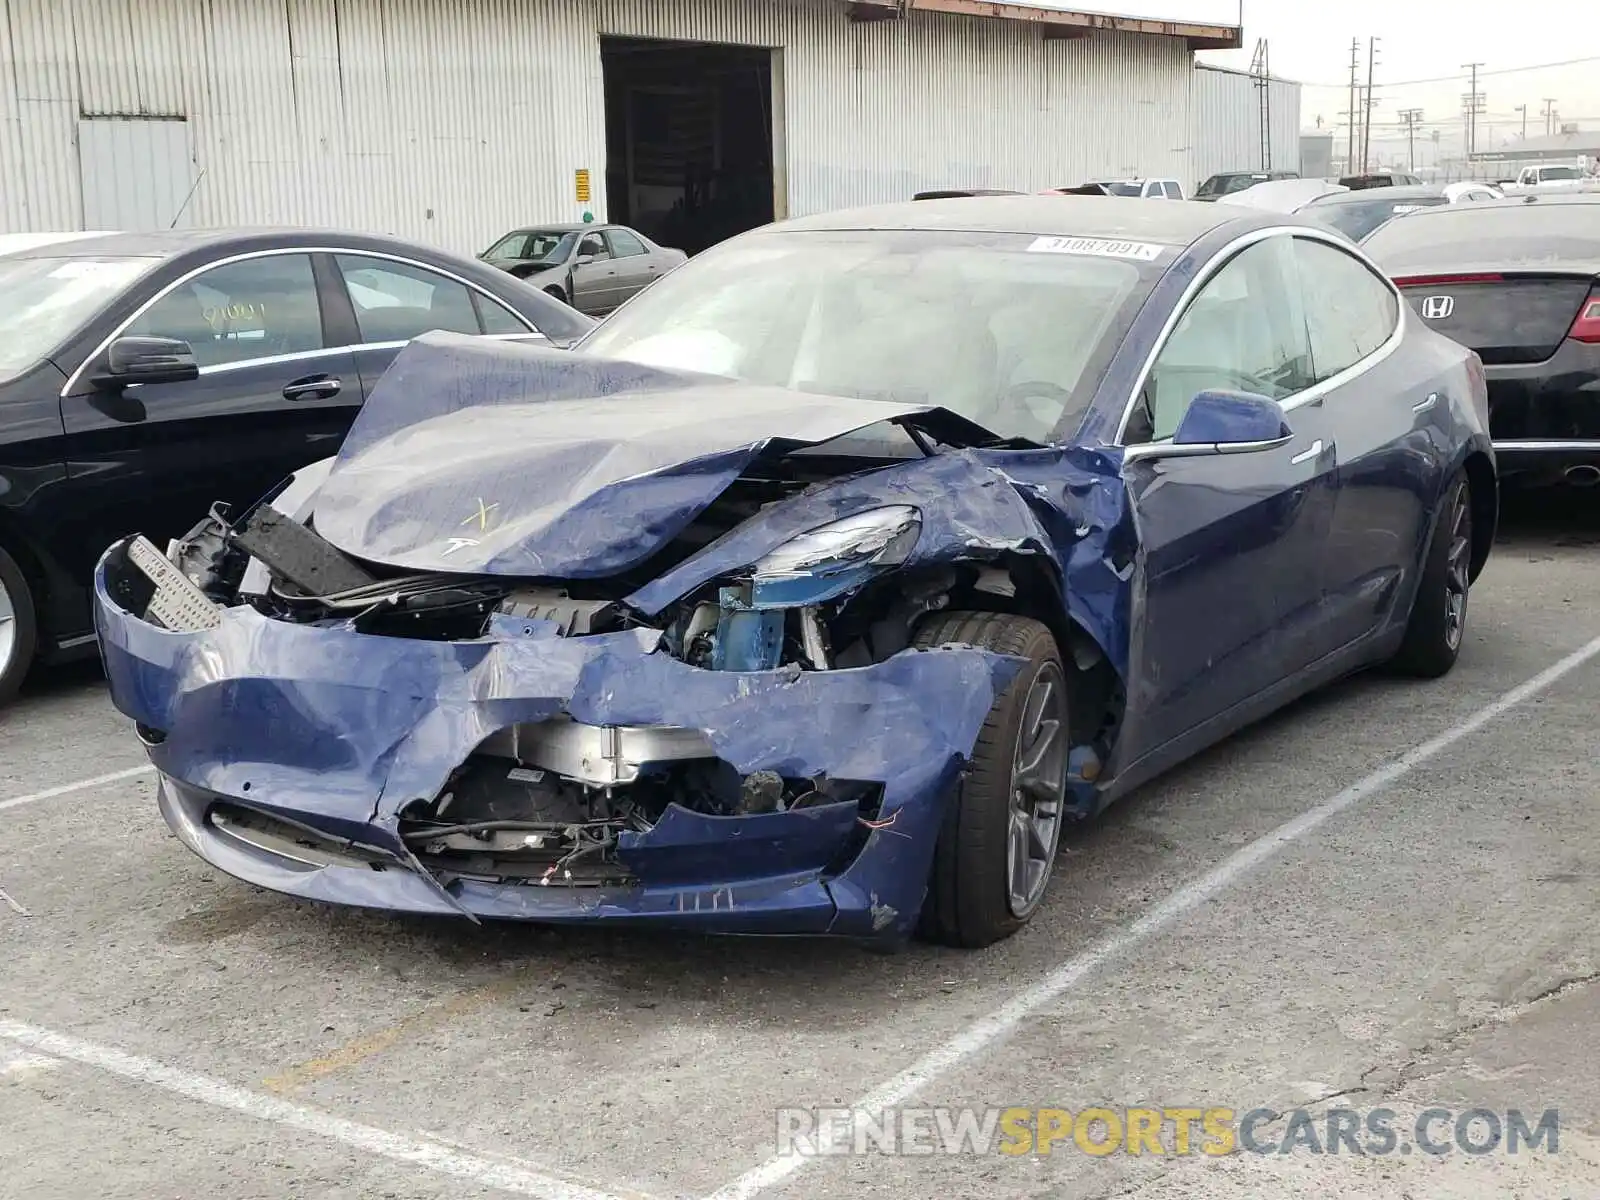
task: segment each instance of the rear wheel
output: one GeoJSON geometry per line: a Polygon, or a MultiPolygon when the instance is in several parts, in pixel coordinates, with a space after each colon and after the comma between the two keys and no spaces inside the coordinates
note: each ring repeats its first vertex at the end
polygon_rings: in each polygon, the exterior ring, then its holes
{"type": "Polygon", "coordinates": [[[0,547],[0,706],[7,704],[14,698],[33,660],[37,639],[36,613],[28,583],[17,564],[4,549],[0,547]]]}
{"type": "Polygon", "coordinates": [[[921,921],[922,935],[951,946],[983,947],[1010,935],[1029,920],[1041,902],[1053,870],[1064,814],[1069,735],[1066,678],[1058,648],[1048,628],[1036,620],[1007,614],[955,612],[935,616],[918,629],[914,643],[923,648],[962,643],[1025,659],[1027,663],[992,707],[977,740],[965,778],[941,828],[921,921]]]}
{"type": "Polygon", "coordinates": [[[1452,480],[1437,511],[1428,554],[1422,568],[1416,596],[1400,650],[1392,663],[1401,672],[1423,678],[1439,678],[1454,666],[1464,640],[1468,609],[1472,547],[1471,492],[1464,471],[1452,480]]]}

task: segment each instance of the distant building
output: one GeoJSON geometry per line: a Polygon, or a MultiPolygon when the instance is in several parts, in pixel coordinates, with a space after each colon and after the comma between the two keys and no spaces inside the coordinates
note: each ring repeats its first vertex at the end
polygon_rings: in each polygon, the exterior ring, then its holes
{"type": "MultiPolygon", "coordinates": [[[[1253,168],[1261,156],[1256,88],[1250,78],[1194,68],[1194,51],[1240,47],[1239,22],[1174,18],[1170,9],[1205,10],[1200,0],[1176,0],[1162,19],[1118,16],[1124,0],[850,0],[461,0],[455,3],[400,3],[393,0],[106,0],[5,0],[0,18],[0,232],[250,224],[339,226],[381,230],[472,253],[506,230],[534,222],[594,218],[635,224],[673,245],[694,249],[767,221],[953,187],[1034,190],[1117,176],[1182,178],[1188,189],[1213,170],[1253,168]]],[[[1295,166],[1298,95],[1271,88],[1272,156],[1295,166]]]]}
{"type": "Polygon", "coordinates": [[[1584,130],[1568,125],[1559,133],[1520,140],[1490,151],[1481,152],[1473,156],[1473,163],[1492,163],[1505,162],[1525,164],[1531,161],[1578,162],[1591,167],[1600,161],[1600,130],[1584,130]]]}
{"type": "Polygon", "coordinates": [[[1302,177],[1310,179],[1326,179],[1335,177],[1333,154],[1334,135],[1330,133],[1302,133],[1299,140],[1299,169],[1302,177]]]}

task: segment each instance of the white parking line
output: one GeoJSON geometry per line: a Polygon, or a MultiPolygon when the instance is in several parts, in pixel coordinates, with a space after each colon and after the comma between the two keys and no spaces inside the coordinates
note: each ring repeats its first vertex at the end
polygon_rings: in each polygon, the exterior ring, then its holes
{"type": "MultiPolygon", "coordinates": [[[[1041,980],[980,1019],[859,1100],[853,1105],[859,1126],[867,1116],[905,1103],[948,1071],[1011,1034],[1026,1019],[1076,986],[1096,969],[1177,922],[1285,848],[1301,840],[1335,816],[1388,787],[1479,729],[1540,693],[1600,654],[1599,637],[1440,734],[1313,808],[1250,843],[1205,874],[1172,893],[1131,924],[1091,945],[1086,951],[1060,964],[1041,980]]],[[[778,1154],[713,1193],[704,1200],[746,1200],[792,1176],[815,1159],[812,1154],[778,1154]]],[[[834,1143],[830,1129],[821,1136],[828,1146],[834,1143]]]]}
{"type": "Polygon", "coordinates": [[[155,770],[151,764],[143,765],[85,779],[37,792],[0,801],[0,810],[8,809],[55,798],[82,790],[137,777],[155,770]]]}
{"type": "Polygon", "coordinates": [[[125,1052],[22,1023],[0,1020],[0,1038],[41,1054],[63,1059],[167,1091],[197,1102],[328,1139],[359,1150],[487,1187],[550,1200],[647,1200],[636,1192],[605,1193],[551,1176],[516,1160],[493,1160],[418,1136],[401,1134],[337,1117],[319,1110],[255,1092],[125,1052]]]}

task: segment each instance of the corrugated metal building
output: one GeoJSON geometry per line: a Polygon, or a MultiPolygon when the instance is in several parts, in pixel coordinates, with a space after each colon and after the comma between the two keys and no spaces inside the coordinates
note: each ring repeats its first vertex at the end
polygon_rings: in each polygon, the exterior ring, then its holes
{"type": "Polygon", "coordinates": [[[1263,113],[1261,88],[1250,74],[1204,64],[1195,65],[1191,115],[1191,176],[1185,186],[1191,189],[1214,173],[1264,169],[1263,157],[1270,159],[1267,169],[1293,171],[1300,170],[1300,84],[1272,77],[1266,86],[1268,107],[1263,113]],[[1270,129],[1269,153],[1264,156],[1263,123],[1270,129]]]}
{"type": "MultiPolygon", "coordinates": [[[[898,198],[939,185],[1036,189],[1118,174],[1172,175],[1192,184],[1210,170],[1251,157],[1240,133],[1220,130],[1255,114],[1247,80],[1240,112],[1224,112],[1234,94],[1207,81],[1234,77],[1192,68],[1193,49],[1238,45],[1237,27],[1088,15],[984,0],[216,0],[12,0],[0,9],[0,231],[277,223],[376,228],[470,253],[513,225],[594,215],[711,240],[765,219],[898,198]]],[[[1273,118],[1295,132],[1298,116],[1287,99],[1273,118]]]]}

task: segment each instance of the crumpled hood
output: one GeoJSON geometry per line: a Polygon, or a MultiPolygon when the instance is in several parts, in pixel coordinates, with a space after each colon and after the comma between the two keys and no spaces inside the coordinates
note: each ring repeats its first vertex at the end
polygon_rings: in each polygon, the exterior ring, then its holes
{"type": "Polygon", "coordinates": [[[545,347],[432,332],[408,344],[382,378],[354,423],[317,498],[313,518],[318,533],[347,554],[403,569],[558,578],[594,578],[615,575],[646,560],[678,534],[758,456],[823,443],[880,422],[932,411],[929,406],[798,393],[629,363],[583,357],[545,347]]]}

